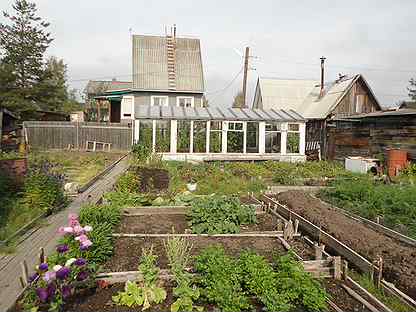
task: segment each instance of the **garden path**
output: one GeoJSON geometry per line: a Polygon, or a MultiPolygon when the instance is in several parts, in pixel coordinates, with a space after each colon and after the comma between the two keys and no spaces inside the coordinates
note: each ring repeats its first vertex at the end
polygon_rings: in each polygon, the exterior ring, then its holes
{"type": "Polygon", "coordinates": [[[0,256],[0,311],[6,311],[11,308],[16,300],[21,294],[23,290],[19,281],[19,277],[22,273],[21,266],[21,261],[26,260],[30,270],[37,264],[38,260],[39,249],[43,247],[46,254],[50,254],[54,249],[57,243],[57,229],[67,224],[67,218],[69,213],[78,213],[81,206],[88,202],[95,203],[99,200],[104,193],[110,190],[116,181],[120,174],[126,170],[128,166],[127,156],[119,162],[106,174],[98,180],[84,192],[79,195],[63,210],[45,219],[47,224],[30,233],[30,235],[16,247],[15,253],[10,255],[0,256]]]}

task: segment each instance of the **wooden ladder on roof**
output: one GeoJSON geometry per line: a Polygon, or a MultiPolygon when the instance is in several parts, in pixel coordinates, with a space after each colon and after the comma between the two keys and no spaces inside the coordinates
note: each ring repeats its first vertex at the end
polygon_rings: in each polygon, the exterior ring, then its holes
{"type": "Polygon", "coordinates": [[[174,37],[169,35],[167,37],[166,35],[167,52],[167,56],[168,78],[168,86],[169,90],[176,90],[176,51],[175,53],[176,46],[176,42],[174,37]]]}

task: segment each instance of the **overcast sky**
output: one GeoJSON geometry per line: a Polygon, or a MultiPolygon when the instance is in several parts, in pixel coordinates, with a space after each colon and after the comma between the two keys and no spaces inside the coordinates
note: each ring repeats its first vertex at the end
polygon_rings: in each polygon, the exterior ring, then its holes
{"type": "MultiPolygon", "coordinates": [[[[416,76],[416,43],[415,39],[416,25],[416,0],[358,0],[340,1],[336,0],[256,1],[178,0],[162,1],[120,0],[116,1],[98,0],[36,0],[39,15],[51,23],[50,30],[55,39],[47,53],[62,58],[68,64],[70,85],[82,90],[89,79],[108,79],[115,77],[119,80],[131,80],[131,44],[129,28],[135,34],[164,35],[165,26],[177,25],[178,36],[198,37],[201,41],[207,96],[212,105],[231,105],[233,95],[241,89],[242,75],[230,83],[242,67],[242,59],[235,50],[242,51],[248,44],[254,57],[251,62],[253,69],[249,73],[249,89],[250,102],[254,91],[257,76],[269,76],[285,78],[310,78],[319,79],[319,56],[327,57],[327,79],[334,80],[340,72],[347,74],[363,73],[382,105],[391,106],[407,98],[408,79],[416,76]]],[[[12,0],[1,0],[0,9],[11,11],[12,0]]]]}

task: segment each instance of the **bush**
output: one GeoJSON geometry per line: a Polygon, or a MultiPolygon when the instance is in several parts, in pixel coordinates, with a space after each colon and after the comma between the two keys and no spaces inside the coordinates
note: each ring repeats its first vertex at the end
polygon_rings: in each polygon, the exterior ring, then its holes
{"type": "Polygon", "coordinates": [[[140,180],[139,175],[132,170],[130,170],[120,176],[116,183],[115,188],[118,192],[127,193],[135,193],[139,191],[140,185],[140,180]]]}
{"type": "Polygon", "coordinates": [[[144,162],[147,160],[148,160],[152,153],[152,151],[151,147],[147,146],[144,144],[134,144],[132,147],[132,153],[135,158],[140,162],[144,162]]]}
{"type": "Polygon", "coordinates": [[[189,223],[192,228],[193,233],[201,234],[204,233],[212,234],[225,233],[239,233],[241,224],[250,224],[256,222],[255,209],[250,206],[243,206],[237,197],[230,197],[214,195],[201,198],[194,201],[188,216],[190,219],[189,223]]]}
{"type": "Polygon", "coordinates": [[[121,219],[121,209],[115,206],[111,205],[88,205],[81,208],[79,217],[81,224],[88,224],[92,226],[102,225],[104,223],[108,223],[112,227],[118,225],[121,219]]]}
{"type": "Polygon", "coordinates": [[[222,246],[211,246],[204,250],[201,254],[197,256],[195,268],[200,275],[199,284],[203,287],[201,291],[202,295],[206,298],[208,302],[216,304],[221,311],[228,312],[236,312],[248,309],[251,307],[248,297],[241,287],[242,275],[240,269],[236,260],[230,257],[226,256],[222,246]]]}

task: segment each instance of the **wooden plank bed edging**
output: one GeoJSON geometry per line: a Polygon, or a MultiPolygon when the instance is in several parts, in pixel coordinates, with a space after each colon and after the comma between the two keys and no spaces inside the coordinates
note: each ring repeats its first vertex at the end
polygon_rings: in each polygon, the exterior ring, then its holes
{"type": "Polygon", "coordinates": [[[299,224],[303,229],[306,232],[315,239],[336,251],[340,255],[348,260],[357,267],[363,272],[368,273],[372,273],[374,269],[378,269],[369,261],[360,255],[349,247],[315,225],[309,221],[298,214],[290,210],[284,206],[267,196],[263,194],[261,198],[264,202],[269,203],[274,207],[278,214],[282,215],[286,219],[299,219],[299,224]]]}
{"type": "MultiPolygon", "coordinates": [[[[135,216],[158,215],[168,215],[175,214],[173,215],[182,214],[184,215],[187,214],[191,207],[189,206],[143,206],[139,207],[131,207],[122,209],[122,214],[125,216],[135,216]]],[[[265,213],[261,207],[255,207],[255,211],[256,215],[265,214],[265,213]]]]}
{"type": "MultiPolygon", "coordinates": [[[[151,233],[113,233],[112,236],[122,238],[132,238],[155,237],[161,237],[159,238],[168,237],[228,237],[232,238],[247,237],[269,237],[276,238],[280,236],[283,237],[283,231],[270,231],[265,233],[261,232],[252,233],[254,232],[247,233],[225,234],[198,234],[176,233],[165,233],[161,234],[151,233]]],[[[293,234],[293,236],[300,236],[300,234],[293,234]]]]}

